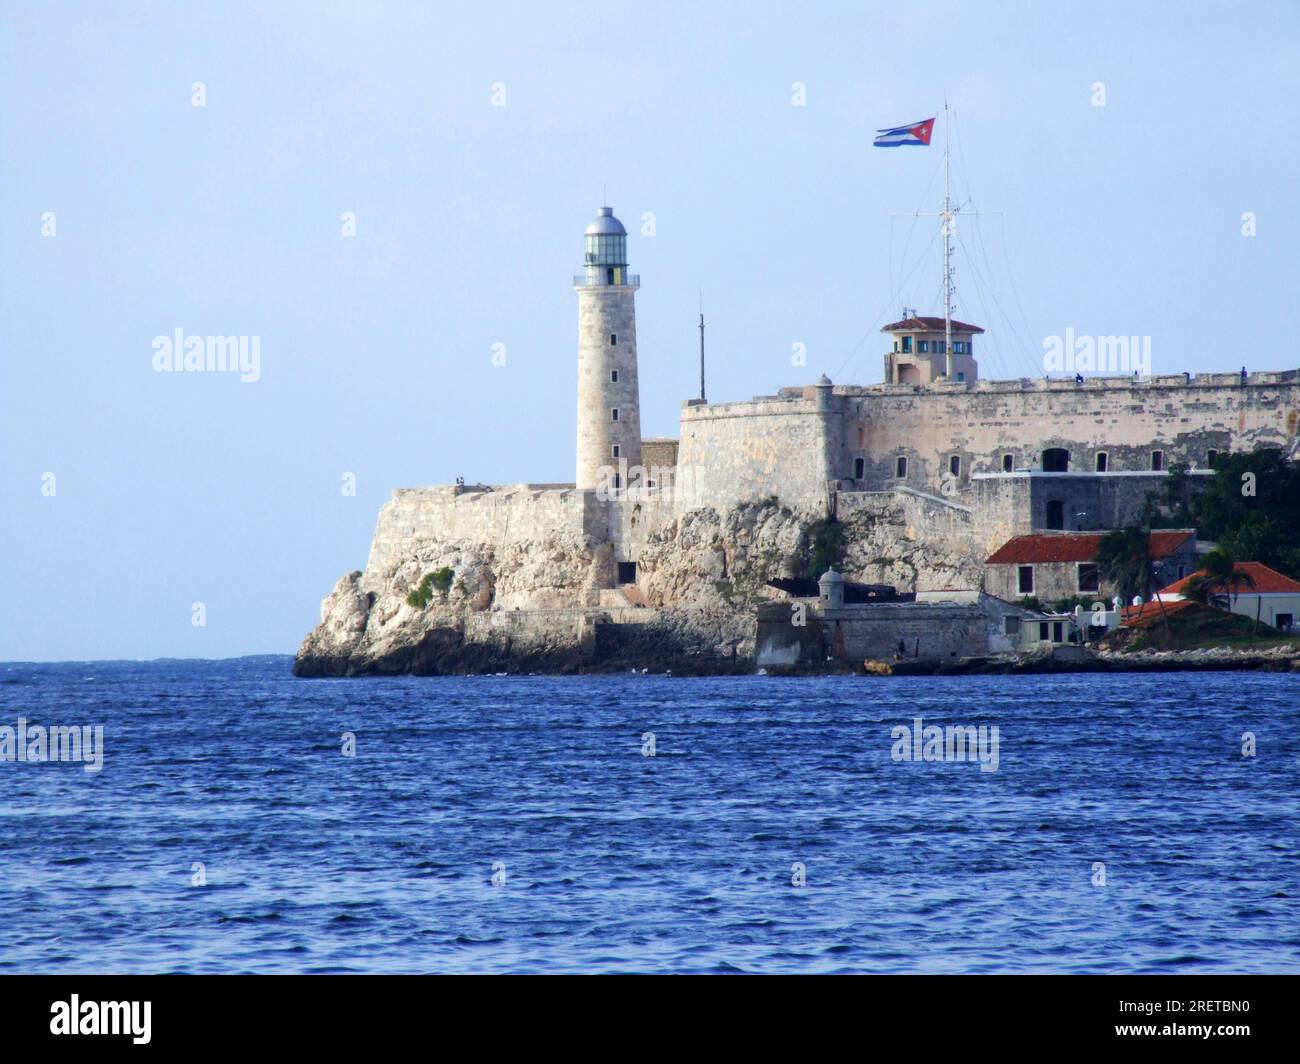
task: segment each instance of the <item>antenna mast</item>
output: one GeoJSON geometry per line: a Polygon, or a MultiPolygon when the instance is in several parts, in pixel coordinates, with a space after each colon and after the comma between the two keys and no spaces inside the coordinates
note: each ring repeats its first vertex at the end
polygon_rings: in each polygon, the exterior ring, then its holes
{"type": "Polygon", "coordinates": [[[944,108],[944,123],[945,145],[944,156],[945,178],[945,192],[942,219],[944,244],[943,258],[944,262],[944,277],[943,281],[945,329],[945,376],[950,382],[953,377],[952,342],[952,295],[951,236],[954,229],[954,213],[951,208],[950,187],[949,122],[948,106],[945,93],[944,108]]]}
{"type": "Polygon", "coordinates": [[[704,316],[702,312],[702,291],[700,297],[699,327],[700,337],[700,402],[705,404],[705,350],[704,335],[705,325],[704,316]]]}

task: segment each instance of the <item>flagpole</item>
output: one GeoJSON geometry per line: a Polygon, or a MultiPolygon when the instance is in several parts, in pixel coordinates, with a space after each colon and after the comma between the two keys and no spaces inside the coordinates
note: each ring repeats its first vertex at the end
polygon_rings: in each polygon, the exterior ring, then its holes
{"type": "Polygon", "coordinates": [[[951,236],[952,220],[950,198],[949,113],[945,92],[944,103],[944,118],[945,148],[944,156],[945,172],[945,191],[943,215],[944,257],[944,306],[945,328],[945,376],[950,382],[953,378],[951,298],[951,236]]]}

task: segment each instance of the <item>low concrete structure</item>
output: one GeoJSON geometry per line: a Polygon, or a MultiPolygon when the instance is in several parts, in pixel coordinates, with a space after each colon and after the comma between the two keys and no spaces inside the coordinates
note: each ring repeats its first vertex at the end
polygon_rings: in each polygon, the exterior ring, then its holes
{"type": "Polygon", "coordinates": [[[843,578],[832,569],[822,576],[819,599],[788,599],[758,606],[755,661],[760,667],[789,666],[835,660],[859,664],[867,660],[937,662],[990,654],[1017,652],[1022,648],[1022,631],[1039,616],[1029,610],[976,591],[920,592],[915,602],[882,602],[844,604],[843,578]]]}

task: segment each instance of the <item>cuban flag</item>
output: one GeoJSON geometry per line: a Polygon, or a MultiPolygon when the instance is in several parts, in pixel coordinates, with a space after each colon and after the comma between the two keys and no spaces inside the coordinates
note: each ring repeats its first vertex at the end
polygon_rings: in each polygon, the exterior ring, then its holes
{"type": "Polygon", "coordinates": [[[877,135],[873,142],[873,146],[880,147],[911,146],[929,146],[935,120],[933,117],[913,124],[877,131],[877,135]]]}

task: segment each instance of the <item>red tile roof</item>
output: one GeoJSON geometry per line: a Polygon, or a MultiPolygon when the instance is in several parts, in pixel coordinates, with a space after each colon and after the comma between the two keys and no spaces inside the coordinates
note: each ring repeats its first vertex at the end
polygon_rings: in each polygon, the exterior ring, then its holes
{"type": "MultiPolygon", "coordinates": [[[[986,564],[1019,564],[1065,562],[1087,562],[1094,561],[1104,533],[1058,533],[1024,535],[1011,539],[988,558],[986,564]]],[[[1150,532],[1149,544],[1152,557],[1159,559],[1173,554],[1196,534],[1191,530],[1150,532]]]]}
{"type": "MultiPolygon", "coordinates": [[[[884,326],[881,330],[885,332],[902,331],[917,331],[921,330],[940,331],[945,330],[945,319],[941,317],[914,315],[905,319],[884,326]]],[[[960,322],[954,319],[951,324],[954,331],[977,334],[981,334],[985,331],[980,327],[971,324],[960,322]]]]}
{"type": "Polygon", "coordinates": [[[1121,622],[1125,627],[1143,629],[1161,623],[1164,618],[1188,611],[1207,608],[1192,600],[1180,599],[1159,603],[1153,599],[1140,606],[1129,606],[1124,608],[1121,615],[1121,622]]]}
{"type": "MultiPolygon", "coordinates": [[[[1300,583],[1261,563],[1248,561],[1234,563],[1234,571],[1247,574],[1254,580],[1254,587],[1237,585],[1238,593],[1284,593],[1295,594],[1300,593],[1300,583]]],[[[1161,594],[1184,594],[1195,576],[1202,575],[1204,571],[1199,571],[1170,585],[1162,590],[1161,594]]]]}

